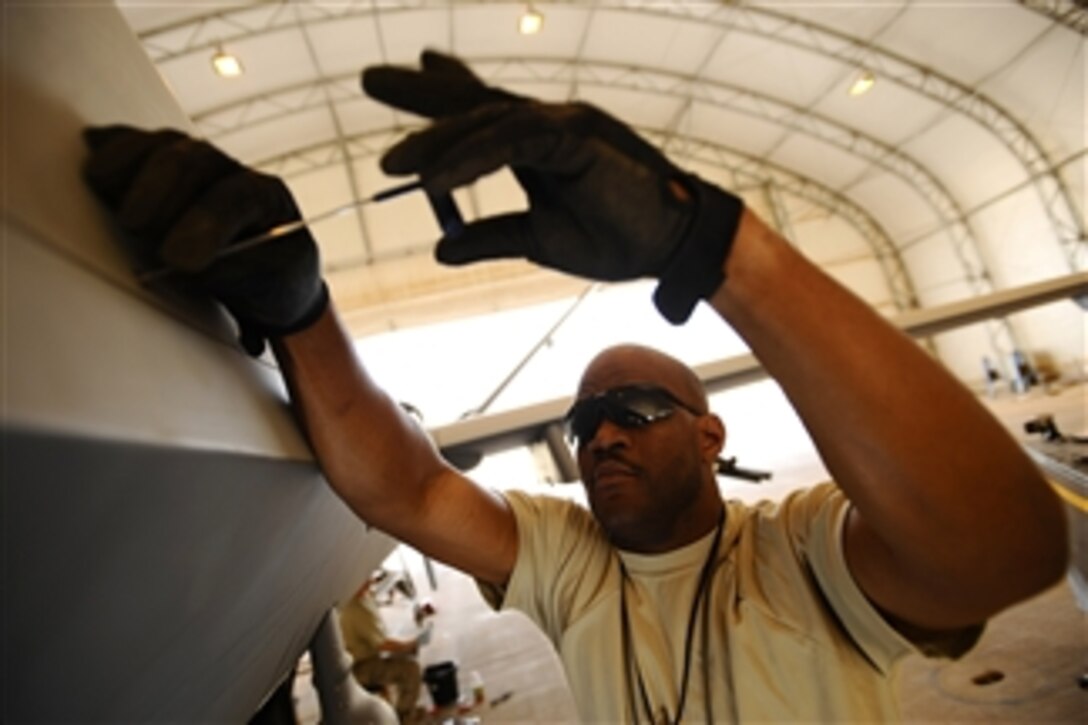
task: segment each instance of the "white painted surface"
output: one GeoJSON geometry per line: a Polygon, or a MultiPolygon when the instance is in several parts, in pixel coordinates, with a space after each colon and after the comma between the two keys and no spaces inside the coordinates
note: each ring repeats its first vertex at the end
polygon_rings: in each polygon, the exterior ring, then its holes
{"type": "Polygon", "coordinates": [[[330,606],[350,593],[392,547],[391,540],[366,528],[328,489],[289,414],[275,368],[240,353],[226,318],[209,303],[150,293],[138,287],[106,216],[80,180],[83,126],[123,121],[144,127],[187,126],[183,115],[116,9],[100,2],[4,5],[2,288],[0,292],[2,385],[3,585],[4,720],[57,722],[246,721],[291,669],[330,606]]]}

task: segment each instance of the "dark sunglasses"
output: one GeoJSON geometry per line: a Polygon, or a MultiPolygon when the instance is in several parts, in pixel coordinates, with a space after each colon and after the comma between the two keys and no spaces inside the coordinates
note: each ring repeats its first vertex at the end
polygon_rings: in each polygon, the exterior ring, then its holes
{"type": "Polygon", "coordinates": [[[698,416],[703,413],[686,404],[667,390],[653,385],[631,385],[613,388],[599,394],[579,400],[570,408],[564,419],[568,437],[574,445],[581,446],[590,443],[604,419],[627,429],[640,428],[670,416],[680,407],[698,416]]]}

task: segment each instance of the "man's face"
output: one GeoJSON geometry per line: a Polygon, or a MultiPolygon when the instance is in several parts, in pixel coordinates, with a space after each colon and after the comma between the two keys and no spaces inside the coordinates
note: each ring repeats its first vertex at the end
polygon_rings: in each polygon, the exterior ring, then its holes
{"type": "Polygon", "coordinates": [[[579,401],[628,385],[652,385],[665,390],[680,401],[671,414],[639,427],[627,427],[603,417],[593,435],[578,442],[577,458],[591,510],[615,544],[621,548],[649,553],[674,547],[678,539],[686,538],[685,526],[691,524],[690,517],[705,495],[707,485],[716,486],[708,471],[705,425],[705,402],[699,389],[693,386],[685,368],[673,369],[675,361],[639,348],[624,348],[601,355],[587,370],[577,393],[579,401]]]}

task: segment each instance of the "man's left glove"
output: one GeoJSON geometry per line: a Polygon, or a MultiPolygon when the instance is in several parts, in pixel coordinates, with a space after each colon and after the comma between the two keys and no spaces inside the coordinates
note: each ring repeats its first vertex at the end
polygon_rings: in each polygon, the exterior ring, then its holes
{"type": "Polygon", "coordinates": [[[478,220],[437,242],[437,260],[450,264],[464,264],[487,259],[521,257],[551,268],[588,278],[611,281],[655,276],[659,281],[653,300],[661,313],[674,324],[687,320],[698,301],[710,296],[724,281],[724,267],[744,209],[742,199],[679,168],[625,124],[587,103],[544,103],[485,84],[459,59],[429,50],[421,55],[419,69],[380,65],[363,70],[363,89],[375,100],[434,120],[429,126],[411,134],[387,151],[381,160],[382,170],[393,175],[418,174],[430,192],[444,193],[503,167],[509,167],[525,192],[530,209],[478,220]]]}
{"type": "Polygon", "coordinates": [[[131,236],[140,255],[189,277],[228,310],[238,325],[241,344],[250,355],[260,355],[267,340],[303,330],[316,322],[328,306],[328,292],[321,277],[317,245],[305,229],[227,256],[216,256],[236,241],[301,217],[288,189],[280,179],[251,170],[209,144],[173,130],[145,131],[121,125],[86,129],[83,136],[91,153],[83,171],[88,184],[113,212],[120,227],[131,236]]]}

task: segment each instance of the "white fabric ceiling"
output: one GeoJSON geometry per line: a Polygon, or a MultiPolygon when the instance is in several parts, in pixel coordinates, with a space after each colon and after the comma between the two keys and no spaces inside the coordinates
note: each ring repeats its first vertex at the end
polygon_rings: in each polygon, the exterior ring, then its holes
{"type": "MultiPolygon", "coordinates": [[[[394,112],[362,96],[359,69],[374,63],[412,64],[426,46],[464,57],[488,82],[547,99],[583,98],[621,117],[667,151],[679,164],[737,191],[813,258],[884,312],[929,305],[1085,268],[1085,37],[1088,15],[1081,2],[732,2],[644,0],[533,3],[546,18],[542,33],[524,37],[515,29],[526,3],[474,1],[368,0],[364,2],[196,3],[121,2],[123,11],[200,133],[247,162],[286,177],[310,216],[403,181],[384,177],[376,167],[379,154],[421,119],[394,112]],[[238,56],[247,71],[237,79],[214,76],[209,58],[219,46],[238,56]],[[877,77],[871,93],[854,98],[846,90],[863,69],[877,77]]],[[[457,270],[438,269],[429,256],[437,231],[425,201],[415,195],[341,215],[316,227],[334,296],[359,333],[574,294],[582,284],[511,261],[457,270]]],[[[459,193],[461,208],[469,218],[525,204],[511,176],[497,175],[459,193]]],[[[1004,322],[987,331],[1008,348],[1018,332],[1004,322]]]]}

